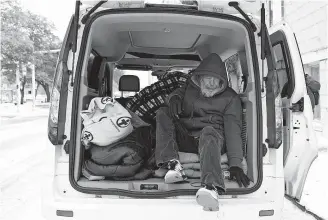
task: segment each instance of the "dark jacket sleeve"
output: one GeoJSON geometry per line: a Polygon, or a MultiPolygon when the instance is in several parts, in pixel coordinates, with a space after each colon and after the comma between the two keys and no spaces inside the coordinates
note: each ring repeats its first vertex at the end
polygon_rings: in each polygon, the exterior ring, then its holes
{"type": "Polygon", "coordinates": [[[178,96],[183,100],[186,88],[187,85],[185,85],[175,90],[169,95],[167,96],[166,100],[166,104],[168,104],[170,100],[173,96],[178,96]]]}
{"type": "Polygon", "coordinates": [[[179,121],[188,129],[202,129],[207,126],[208,126],[211,119],[212,115],[207,115],[202,117],[184,118],[180,118],[179,121]]]}
{"type": "Polygon", "coordinates": [[[236,95],[232,99],[226,108],[224,116],[224,130],[227,152],[228,159],[229,163],[229,166],[236,166],[241,168],[241,163],[243,158],[242,141],[241,135],[242,123],[242,107],[240,98],[236,95]]]}

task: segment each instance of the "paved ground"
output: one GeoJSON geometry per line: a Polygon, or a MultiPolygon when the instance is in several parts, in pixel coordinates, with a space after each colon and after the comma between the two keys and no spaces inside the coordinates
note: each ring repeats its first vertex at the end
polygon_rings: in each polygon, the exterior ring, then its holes
{"type": "Polygon", "coordinates": [[[301,204],[305,206],[311,211],[315,213],[324,219],[328,219],[327,201],[328,199],[328,176],[327,172],[328,164],[328,151],[321,151],[318,158],[314,162],[311,167],[306,182],[301,200],[301,204]]]}
{"type": "Polygon", "coordinates": [[[48,111],[50,104],[51,103],[36,103],[34,109],[31,102],[28,102],[23,105],[21,105],[18,107],[12,103],[8,103],[0,104],[0,116],[2,120],[0,121],[5,121],[16,118],[24,118],[33,116],[48,115],[49,111],[48,111]]]}
{"type": "Polygon", "coordinates": [[[1,126],[0,133],[1,142],[0,149],[0,183],[2,195],[1,196],[2,215],[0,219],[5,220],[9,220],[22,219],[22,215],[26,219],[33,219],[37,220],[42,219],[40,210],[41,186],[42,183],[48,181],[48,185],[51,180],[51,175],[53,167],[53,148],[47,147],[47,117],[40,117],[36,118],[32,117],[27,120],[22,120],[24,123],[17,123],[17,121],[1,126]]]}
{"type": "MultiPolygon", "coordinates": [[[[0,176],[1,196],[0,211],[1,209],[0,220],[21,220],[24,215],[24,219],[43,220],[40,209],[41,197],[41,184],[50,184],[53,171],[53,158],[54,148],[47,146],[47,117],[32,117],[19,121],[8,121],[0,129],[0,135],[2,142],[0,145],[0,176]]],[[[326,179],[322,179],[322,168],[327,169],[328,165],[327,153],[323,152],[313,166],[309,175],[311,181],[307,182],[305,193],[301,201],[307,203],[313,211],[319,211],[324,217],[324,207],[325,203],[320,201],[323,195],[321,189],[325,189],[328,184],[326,179]]],[[[284,220],[292,220],[296,219],[305,220],[313,220],[314,218],[307,214],[302,212],[285,199],[284,220]]]]}

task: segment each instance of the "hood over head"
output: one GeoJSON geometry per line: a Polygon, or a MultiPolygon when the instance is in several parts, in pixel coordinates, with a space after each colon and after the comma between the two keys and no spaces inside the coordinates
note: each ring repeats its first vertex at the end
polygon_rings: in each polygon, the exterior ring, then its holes
{"type": "Polygon", "coordinates": [[[220,57],[220,56],[214,53],[212,53],[203,60],[202,61],[198,67],[193,71],[192,70],[192,74],[191,78],[194,83],[199,87],[200,87],[200,83],[199,81],[200,77],[205,75],[208,76],[212,76],[221,79],[223,82],[223,86],[217,94],[222,92],[227,88],[228,82],[226,68],[224,63],[220,57]]]}

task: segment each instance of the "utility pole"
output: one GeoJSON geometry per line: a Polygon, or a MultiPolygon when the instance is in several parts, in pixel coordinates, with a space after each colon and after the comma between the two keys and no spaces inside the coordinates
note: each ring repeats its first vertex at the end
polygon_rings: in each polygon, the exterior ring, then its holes
{"type": "Polygon", "coordinates": [[[17,108],[17,112],[21,111],[20,110],[20,100],[21,102],[20,97],[21,97],[20,90],[20,77],[19,62],[17,62],[16,69],[16,96],[17,108]]]}
{"type": "Polygon", "coordinates": [[[2,98],[3,100],[2,95],[2,70],[0,70],[0,104],[2,104],[2,98]]]}
{"type": "Polygon", "coordinates": [[[34,62],[31,66],[32,76],[32,89],[31,93],[33,102],[32,108],[34,111],[35,105],[35,91],[36,93],[35,89],[36,91],[35,84],[35,65],[34,62]]]}
{"type": "Polygon", "coordinates": [[[281,18],[283,22],[285,19],[285,4],[284,0],[281,0],[281,18]]]}
{"type": "Polygon", "coordinates": [[[272,2],[273,1],[269,0],[269,27],[272,27],[273,23],[273,17],[272,6],[272,2]]]}

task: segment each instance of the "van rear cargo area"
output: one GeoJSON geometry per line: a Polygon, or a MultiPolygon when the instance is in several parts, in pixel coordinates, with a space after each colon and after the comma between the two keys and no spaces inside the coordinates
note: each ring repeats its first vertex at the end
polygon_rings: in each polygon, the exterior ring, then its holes
{"type": "MultiPolygon", "coordinates": [[[[128,155],[131,160],[137,160],[138,155],[143,161],[139,172],[153,153],[156,146],[156,111],[165,104],[164,100],[172,91],[183,86],[188,81],[188,77],[204,58],[210,53],[217,53],[224,62],[227,72],[228,86],[236,92],[242,103],[242,114],[241,129],[242,147],[246,174],[251,181],[247,188],[240,188],[235,180],[231,180],[227,177],[223,180],[228,194],[244,194],[253,192],[260,187],[262,175],[262,164],[259,152],[261,142],[259,132],[259,114],[256,110],[260,98],[256,88],[258,84],[254,61],[256,57],[254,36],[247,22],[234,16],[205,12],[191,12],[187,10],[146,9],[130,10],[112,10],[99,12],[94,15],[92,21],[86,24],[81,41],[81,51],[77,65],[76,79],[74,83],[78,85],[74,93],[71,124],[70,167],[70,181],[73,187],[80,192],[137,197],[163,197],[185,195],[194,195],[199,188],[203,186],[199,178],[200,168],[195,169],[189,178],[181,183],[169,184],[165,183],[163,176],[158,174],[159,167],[151,168],[147,167],[150,173],[144,179],[100,177],[93,180],[86,178],[82,171],[85,167],[85,163],[89,161],[94,165],[105,166],[95,161],[90,156],[90,150],[83,141],[86,137],[83,133],[85,118],[81,117],[81,112],[88,110],[94,98],[113,99],[124,108],[137,116],[151,127],[149,137],[141,137],[141,140],[152,139],[149,154],[139,155],[132,150],[128,155]]],[[[130,123],[131,118],[124,118],[123,122],[122,118],[116,119],[116,124],[124,125],[130,123]]],[[[116,161],[126,167],[125,156],[116,161]]],[[[103,113],[107,107],[99,110],[99,114],[103,113]]],[[[225,172],[229,167],[225,161],[225,172]]],[[[90,142],[96,137],[89,137],[90,142]]],[[[91,176],[99,176],[91,172],[91,176]]],[[[110,156],[115,158],[115,153],[110,156]]],[[[91,119],[94,115],[88,115],[91,119]]]]}

